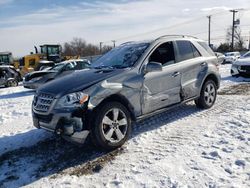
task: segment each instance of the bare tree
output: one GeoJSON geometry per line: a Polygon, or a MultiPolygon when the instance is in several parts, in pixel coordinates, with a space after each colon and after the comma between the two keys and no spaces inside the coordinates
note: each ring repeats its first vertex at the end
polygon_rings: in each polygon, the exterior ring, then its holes
{"type": "MultiPolygon", "coordinates": [[[[79,56],[83,57],[88,56],[100,55],[100,51],[99,46],[91,44],[92,43],[87,43],[84,39],[78,38],[73,38],[73,40],[69,42],[64,43],[63,51],[63,55],[70,56],[79,56]]],[[[104,53],[112,49],[110,46],[103,46],[102,51],[104,53]]]]}
{"type": "MultiPolygon", "coordinates": [[[[238,26],[235,27],[234,36],[234,42],[235,50],[243,50],[244,48],[244,38],[242,36],[241,28],[238,26]]],[[[233,43],[232,42],[231,39],[232,41],[232,26],[230,26],[227,30],[226,39],[229,44],[233,43]]]]}

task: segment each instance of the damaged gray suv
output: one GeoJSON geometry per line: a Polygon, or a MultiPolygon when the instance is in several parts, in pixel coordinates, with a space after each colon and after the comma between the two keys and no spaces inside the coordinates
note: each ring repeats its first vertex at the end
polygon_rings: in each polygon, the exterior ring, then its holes
{"type": "Polygon", "coordinates": [[[77,72],[46,84],[37,90],[32,105],[33,122],[35,127],[44,129],[60,135],[67,140],[83,144],[88,136],[98,146],[105,149],[114,149],[121,146],[128,138],[131,131],[131,122],[140,120],[169,109],[174,106],[194,100],[197,107],[205,109],[212,107],[216,100],[217,90],[220,84],[220,78],[218,70],[218,61],[215,55],[205,42],[196,38],[184,36],[164,36],[152,41],[130,42],[120,45],[93,62],[90,69],[77,72]]]}

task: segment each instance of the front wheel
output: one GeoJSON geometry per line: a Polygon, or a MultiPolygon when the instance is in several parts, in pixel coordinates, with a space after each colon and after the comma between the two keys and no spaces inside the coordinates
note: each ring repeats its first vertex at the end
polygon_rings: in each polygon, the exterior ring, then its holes
{"type": "Polygon", "coordinates": [[[194,101],[196,102],[195,103],[198,108],[205,109],[211,108],[214,104],[216,100],[217,94],[217,88],[215,82],[212,80],[207,80],[203,85],[201,90],[200,97],[194,101]]]}
{"type": "Polygon", "coordinates": [[[116,102],[107,102],[98,109],[95,114],[95,119],[94,124],[91,131],[91,135],[93,143],[99,147],[100,147],[107,150],[112,150],[122,146],[128,138],[130,134],[131,130],[131,119],[130,114],[126,107],[120,103],[116,102]]]}
{"type": "Polygon", "coordinates": [[[15,80],[9,80],[6,85],[8,87],[14,87],[18,86],[18,82],[15,80]]]}

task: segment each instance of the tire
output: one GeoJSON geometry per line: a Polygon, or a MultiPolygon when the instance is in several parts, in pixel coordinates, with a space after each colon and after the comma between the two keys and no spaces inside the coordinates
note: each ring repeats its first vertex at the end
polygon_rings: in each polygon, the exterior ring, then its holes
{"type": "Polygon", "coordinates": [[[129,112],[125,106],[118,102],[108,102],[103,105],[95,112],[94,117],[94,124],[91,129],[91,137],[92,141],[96,146],[105,150],[112,150],[121,147],[127,140],[130,134],[131,130],[131,117],[129,112]]]}
{"type": "Polygon", "coordinates": [[[217,88],[215,82],[212,80],[207,80],[203,85],[201,90],[200,97],[194,101],[197,107],[203,109],[207,109],[211,108],[214,104],[216,100],[217,94],[217,88]]]}
{"type": "Polygon", "coordinates": [[[18,82],[15,80],[11,80],[7,82],[6,86],[9,87],[14,87],[18,86],[18,82]]]}

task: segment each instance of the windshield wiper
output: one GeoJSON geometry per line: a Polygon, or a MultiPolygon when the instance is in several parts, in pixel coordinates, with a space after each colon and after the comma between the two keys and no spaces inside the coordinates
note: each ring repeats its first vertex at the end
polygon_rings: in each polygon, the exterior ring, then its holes
{"type": "Polygon", "coordinates": [[[113,67],[111,66],[105,66],[104,65],[100,66],[93,67],[91,68],[98,69],[113,69],[113,67]]]}
{"type": "Polygon", "coordinates": [[[120,65],[114,65],[111,67],[118,69],[128,68],[128,66],[120,65]]]}
{"type": "Polygon", "coordinates": [[[100,66],[93,67],[91,68],[98,69],[119,69],[128,68],[128,66],[120,65],[111,65],[109,66],[104,65],[100,66]]]}

